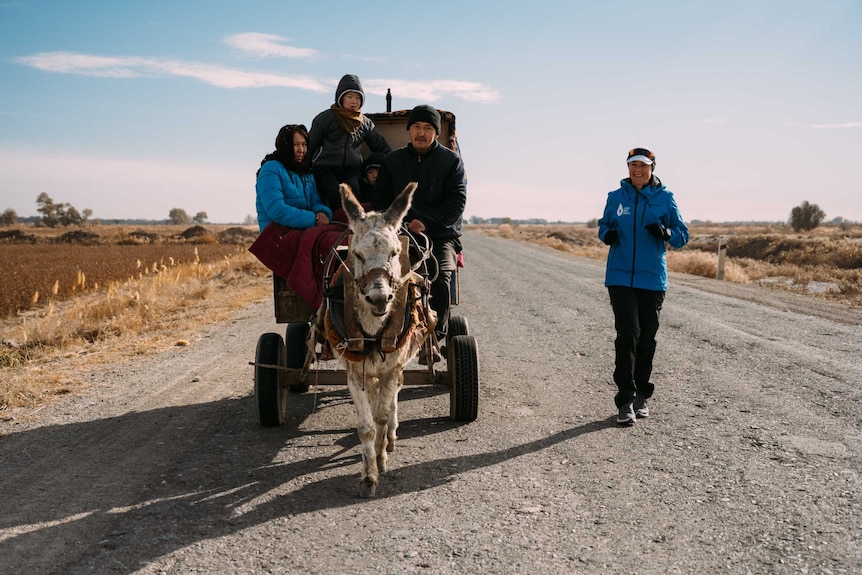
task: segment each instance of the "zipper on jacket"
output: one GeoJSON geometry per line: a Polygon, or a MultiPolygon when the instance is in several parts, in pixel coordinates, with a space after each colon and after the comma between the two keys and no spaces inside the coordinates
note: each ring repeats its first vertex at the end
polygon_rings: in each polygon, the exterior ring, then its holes
{"type": "Polygon", "coordinates": [[[637,244],[636,238],[638,206],[639,200],[639,192],[635,189],[635,203],[633,217],[633,246],[632,265],[630,279],[630,287],[633,287],[634,281],[637,244]]]}

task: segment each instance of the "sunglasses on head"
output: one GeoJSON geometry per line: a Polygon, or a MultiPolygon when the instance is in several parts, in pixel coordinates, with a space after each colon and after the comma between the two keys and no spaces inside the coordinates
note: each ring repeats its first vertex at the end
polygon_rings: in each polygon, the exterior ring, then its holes
{"type": "Polygon", "coordinates": [[[645,156],[652,160],[655,159],[654,155],[650,150],[643,148],[635,148],[630,150],[628,154],[629,158],[640,155],[645,156]]]}

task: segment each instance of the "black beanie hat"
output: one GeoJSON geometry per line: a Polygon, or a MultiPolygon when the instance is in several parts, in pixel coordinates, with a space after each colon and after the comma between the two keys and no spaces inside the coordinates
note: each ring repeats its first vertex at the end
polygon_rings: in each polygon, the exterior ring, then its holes
{"type": "Polygon", "coordinates": [[[361,171],[363,175],[371,168],[380,168],[382,162],[385,156],[385,154],[378,152],[374,152],[367,157],[362,163],[361,171]]]}
{"type": "Polygon", "coordinates": [[[421,122],[426,122],[431,124],[435,129],[438,136],[441,132],[441,118],[438,110],[432,106],[426,105],[419,105],[414,107],[409,114],[407,126],[408,131],[412,123],[421,122]]]}

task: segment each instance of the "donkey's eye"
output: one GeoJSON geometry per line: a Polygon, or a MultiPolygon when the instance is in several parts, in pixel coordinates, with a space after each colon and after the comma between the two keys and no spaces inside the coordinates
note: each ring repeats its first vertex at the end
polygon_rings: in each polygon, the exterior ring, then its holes
{"type": "Polygon", "coordinates": [[[364,264],[365,263],[365,259],[363,255],[359,253],[354,253],[355,257],[359,260],[359,262],[364,264]]]}
{"type": "Polygon", "coordinates": [[[394,259],[399,255],[397,251],[393,250],[390,254],[390,259],[394,259]]]}

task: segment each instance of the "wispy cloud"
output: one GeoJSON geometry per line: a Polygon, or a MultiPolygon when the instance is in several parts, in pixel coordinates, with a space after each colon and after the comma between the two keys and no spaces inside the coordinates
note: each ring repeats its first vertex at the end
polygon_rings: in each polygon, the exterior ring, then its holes
{"type": "MultiPolygon", "coordinates": [[[[14,62],[49,72],[111,78],[136,78],[168,75],[195,79],[217,87],[230,89],[243,88],[285,87],[327,93],[335,86],[335,82],[306,75],[289,75],[259,71],[248,71],[211,64],[170,59],[104,56],[57,51],[40,53],[16,58],[14,62]]],[[[477,82],[454,80],[432,80],[368,79],[363,81],[365,91],[384,96],[388,87],[404,98],[433,102],[448,95],[467,101],[481,103],[495,103],[501,101],[501,94],[494,88],[477,82]]]]}
{"type": "Polygon", "coordinates": [[[858,128],[862,128],[862,122],[843,122],[845,123],[821,124],[816,124],[809,126],[816,129],[837,129],[858,128]]]}
{"type": "Polygon", "coordinates": [[[315,49],[294,47],[285,44],[289,39],[278,35],[259,33],[243,33],[230,36],[224,39],[224,43],[246,54],[261,58],[274,57],[300,59],[309,59],[320,55],[315,49]]]}
{"type": "Polygon", "coordinates": [[[438,100],[444,96],[449,95],[468,101],[480,103],[495,103],[501,101],[501,94],[495,89],[477,82],[450,80],[438,80],[422,81],[391,79],[369,79],[362,82],[366,91],[376,94],[384,94],[389,87],[401,97],[433,102],[438,100]]]}
{"type": "Polygon", "coordinates": [[[254,71],[246,71],[210,64],[177,60],[134,57],[107,57],[65,52],[46,52],[29,56],[16,58],[15,61],[44,71],[97,77],[128,78],[168,75],[193,78],[218,87],[229,88],[291,87],[319,92],[328,92],[331,88],[326,84],[310,76],[297,76],[254,71]]]}

